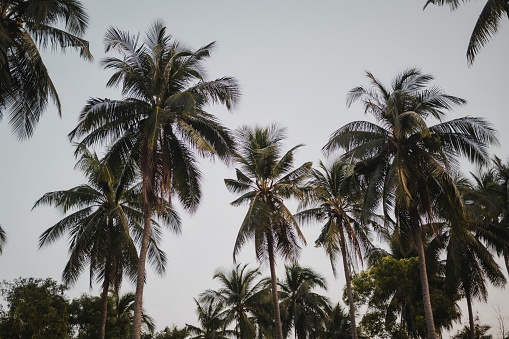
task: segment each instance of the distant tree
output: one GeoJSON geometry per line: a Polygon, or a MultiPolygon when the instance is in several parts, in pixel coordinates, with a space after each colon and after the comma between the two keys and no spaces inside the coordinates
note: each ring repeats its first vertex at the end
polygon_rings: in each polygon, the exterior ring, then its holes
{"type": "MultiPolygon", "coordinates": [[[[404,334],[412,338],[427,338],[426,325],[422,304],[422,296],[419,286],[419,270],[417,257],[403,258],[397,259],[392,256],[387,256],[380,259],[368,269],[355,276],[352,282],[354,293],[354,299],[358,307],[367,306],[367,309],[360,323],[365,333],[372,338],[388,335],[400,335],[404,334]]],[[[459,319],[460,315],[456,302],[459,298],[458,294],[451,297],[446,290],[444,279],[434,275],[430,269],[430,294],[435,318],[435,327],[439,333],[444,329],[450,329],[453,322],[459,319]]]]}
{"type": "Polygon", "coordinates": [[[234,207],[248,203],[249,208],[240,227],[234,247],[234,259],[239,251],[248,240],[254,240],[256,256],[259,262],[267,260],[270,266],[273,304],[276,335],[277,339],[283,339],[283,334],[278,297],[277,280],[275,266],[276,255],[281,255],[284,259],[296,262],[300,254],[300,249],[299,241],[305,243],[305,239],[293,215],[285,205],[285,200],[292,197],[303,200],[305,192],[304,184],[313,163],[307,162],[293,169],[294,153],[301,145],[297,145],[285,153],[282,152],[282,142],[285,137],[285,130],[275,125],[267,127],[241,127],[237,132],[238,151],[235,156],[235,160],[240,167],[236,169],[236,179],[225,179],[226,186],[231,192],[243,194],[231,203],[234,207]]]}
{"type": "Polygon", "coordinates": [[[337,275],[336,262],[341,256],[346,284],[347,293],[349,300],[349,309],[352,338],[358,339],[355,315],[355,306],[353,302],[351,287],[351,274],[357,261],[361,262],[365,252],[372,247],[369,237],[370,231],[366,224],[372,220],[370,216],[363,218],[363,211],[361,207],[362,195],[366,188],[353,174],[353,168],[347,162],[336,160],[330,165],[326,165],[320,162],[318,169],[313,169],[308,184],[311,188],[311,192],[299,207],[299,212],[295,215],[298,220],[309,221],[317,220],[324,223],[318,239],[315,241],[315,245],[323,248],[329,257],[334,275],[337,275]]]}
{"type": "Polygon", "coordinates": [[[53,100],[60,115],[61,106],[59,97],[38,49],[46,49],[48,45],[65,50],[71,48],[80,51],[80,56],[88,60],[92,59],[89,49],[89,44],[82,37],[88,24],[88,16],[81,2],[77,0],[53,0],[49,1],[29,0],[1,0],[0,5],[0,121],[6,111],[9,115],[9,122],[13,131],[19,139],[26,139],[31,136],[36,125],[47,106],[49,99],[53,100]]]}
{"type": "Polygon", "coordinates": [[[66,287],[58,284],[52,279],[19,278],[11,282],[4,281],[1,291],[3,297],[7,304],[7,310],[0,315],[0,337],[12,339],[29,339],[36,338],[55,339],[70,338],[71,328],[69,321],[69,301],[65,295],[66,287]]]}
{"type": "MultiPolygon", "coordinates": [[[[477,314],[474,321],[475,325],[474,330],[474,339],[492,339],[493,336],[487,333],[491,328],[491,326],[487,325],[480,324],[480,320],[477,314]]],[[[450,338],[452,339],[471,339],[471,329],[469,325],[465,325],[462,329],[458,330],[456,334],[450,338]]]]}
{"type": "Polygon", "coordinates": [[[186,324],[186,329],[189,333],[191,339],[225,339],[233,337],[236,333],[232,330],[226,329],[233,319],[225,317],[224,313],[222,312],[223,306],[219,303],[210,302],[208,301],[201,303],[194,299],[197,307],[196,312],[200,325],[197,326],[186,324]]]}
{"type": "Polygon", "coordinates": [[[185,327],[183,328],[179,328],[175,325],[171,328],[167,327],[163,330],[156,333],[153,337],[153,339],[184,339],[188,338],[189,332],[185,327]]]}
{"type": "Polygon", "coordinates": [[[297,265],[285,266],[285,274],[282,280],[278,284],[280,288],[279,294],[284,337],[287,337],[292,328],[296,339],[317,338],[323,338],[325,334],[325,322],[330,312],[330,303],[328,298],[316,292],[315,289],[320,288],[326,291],[327,288],[325,278],[309,267],[301,267],[297,265]]]}
{"type": "Polygon", "coordinates": [[[329,315],[325,318],[325,334],[324,338],[331,339],[351,339],[352,337],[351,325],[350,323],[349,316],[345,310],[337,303],[330,311],[329,315]]]}
{"type": "MultiPolygon", "coordinates": [[[[498,31],[501,26],[502,19],[509,16],[509,0],[486,0],[486,2],[473,29],[467,49],[467,59],[470,64],[472,63],[479,52],[498,31]]],[[[449,5],[452,10],[456,9],[460,6],[460,2],[468,2],[468,0],[427,0],[424,9],[430,4],[442,5],[449,5]]]]}
{"type": "Polygon", "coordinates": [[[237,338],[255,338],[257,327],[264,326],[270,310],[267,310],[267,306],[270,306],[270,292],[264,288],[264,282],[259,279],[261,274],[259,269],[248,269],[248,265],[237,264],[231,271],[219,270],[215,273],[214,278],[220,281],[221,287],[215,290],[208,290],[200,295],[200,301],[217,303],[223,306],[222,315],[227,319],[235,322],[235,327],[234,331],[237,338]]]}
{"type": "MultiPolygon", "coordinates": [[[[80,297],[72,301],[70,305],[70,320],[73,327],[74,338],[81,339],[97,339],[101,334],[101,322],[102,298],[85,294],[80,297]]],[[[123,339],[128,338],[131,334],[132,316],[134,297],[133,293],[127,293],[117,297],[114,293],[110,293],[108,297],[108,308],[105,337],[109,339],[123,339]]],[[[154,323],[152,318],[144,313],[143,321],[144,327],[150,335],[154,333],[154,323]]]]}

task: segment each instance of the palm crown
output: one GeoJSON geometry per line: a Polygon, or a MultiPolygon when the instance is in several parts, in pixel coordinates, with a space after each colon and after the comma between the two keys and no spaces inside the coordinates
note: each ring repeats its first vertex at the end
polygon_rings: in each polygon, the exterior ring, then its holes
{"type": "Polygon", "coordinates": [[[9,122],[19,139],[26,139],[32,135],[34,127],[47,106],[48,99],[52,99],[60,115],[61,110],[60,99],[37,47],[45,48],[49,45],[62,47],[62,49],[73,48],[80,52],[80,56],[88,60],[92,59],[88,46],[88,42],[81,38],[88,24],[88,17],[81,3],[75,0],[56,0],[46,1],[24,0],[1,0],[0,5],[0,120],[6,110],[9,114],[9,122]],[[57,26],[62,23],[66,23],[64,29],[57,26]]]}

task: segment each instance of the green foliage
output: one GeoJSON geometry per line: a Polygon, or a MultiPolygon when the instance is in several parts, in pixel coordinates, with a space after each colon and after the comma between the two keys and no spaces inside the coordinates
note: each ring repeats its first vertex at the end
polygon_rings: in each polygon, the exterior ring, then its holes
{"type": "Polygon", "coordinates": [[[183,328],[178,328],[177,326],[173,326],[172,328],[167,327],[163,330],[159,332],[158,332],[152,337],[146,339],[183,339],[188,338],[189,333],[187,329],[185,327],[183,328]]]}
{"type": "MultiPolygon", "coordinates": [[[[72,301],[70,305],[70,321],[73,327],[74,338],[81,339],[97,339],[100,335],[102,301],[100,297],[85,294],[80,297],[72,301]]],[[[105,338],[112,339],[122,339],[130,337],[132,324],[132,315],[134,296],[131,292],[118,297],[111,293],[108,298],[108,307],[105,338]]],[[[152,318],[144,314],[143,317],[145,327],[149,333],[153,333],[154,325],[152,318]]]]}
{"type": "MultiPolygon", "coordinates": [[[[405,334],[412,337],[424,337],[426,332],[426,324],[423,310],[418,261],[417,257],[397,259],[386,255],[368,270],[360,272],[352,281],[355,302],[358,307],[367,306],[367,310],[360,323],[363,330],[370,338],[405,334]]],[[[430,285],[430,293],[437,330],[448,329],[455,320],[459,319],[459,311],[455,303],[458,298],[457,294],[453,296],[446,293],[444,282],[433,276],[430,285]]]]}
{"type": "Polygon", "coordinates": [[[1,291],[3,297],[7,304],[7,310],[1,314],[0,321],[0,337],[14,339],[33,339],[38,338],[43,339],[55,339],[70,338],[71,328],[69,321],[69,302],[67,298],[64,294],[66,287],[58,284],[52,279],[19,278],[11,282],[4,281],[1,291]]]}

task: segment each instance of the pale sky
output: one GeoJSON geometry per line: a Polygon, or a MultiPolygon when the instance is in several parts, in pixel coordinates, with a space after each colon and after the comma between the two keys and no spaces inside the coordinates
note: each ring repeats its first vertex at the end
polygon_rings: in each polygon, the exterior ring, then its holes
{"type": "MultiPolygon", "coordinates": [[[[19,142],[11,132],[6,116],[0,124],[0,223],[7,233],[8,241],[0,258],[0,279],[11,280],[20,277],[52,278],[60,282],[61,273],[68,258],[65,239],[41,250],[37,249],[39,235],[63,217],[50,207],[41,207],[31,212],[34,202],[46,192],[68,189],[84,182],[81,173],[73,170],[76,161],[67,135],[75,126],[80,111],[89,97],[121,98],[119,89],[106,89],[105,85],[112,72],[101,69],[99,62],[104,56],[102,37],[109,26],[143,34],[155,19],[161,19],[175,38],[195,49],[216,40],[218,46],[205,65],[211,78],[234,75],[240,83],[243,94],[240,104],[232,114],[221,107],[210,107],[231,130],[241,125],[267,125],[275,121],[287,128],[287,145],[306,144],[297,154],[296,167],[306,161],[317,163],[322,157],[320,150],[332,132],[350,121],[367,119],[360,104],[346,109],[345,98],[347,91],[358,85],[368,85],[363,72],[368,70],[389,85],[394,76],[409,67],[417,67],[435,76],[435,81],[445,92],[468,100],[468,104],[450,113],[448,119],[469,115],[487,118],[499,131],[501,146],[491,151],[506,161],[509,156],[509,135],[506,131],[509,102],[507,79],[509,72],[509,29],[506,24],[481,52],[472,67],[467,66],[465,54],[471,31],[484,1],[468,3],[455,12],[432,6],[423,11],[424,1],[393,0],[321,1],[175,1],[89,0],[83,2],[91,18],[86,37],[96,61],[88,64],[71,51],[63,55],[49,51],[44,59],[62,100],[63,116],[58,118],[55,107],[50,107],[42,118],[31,141],[19,142]]],[[[155,318],[158,330],[171,325],[197,324],[193,299],[206,289],[218,287],[212,278],[217,267],[231,268],[233,245],[247,207],[232,207],[228,204],[237,197],[226,190],[222,179],[234,177],[234,168],[204,160],[201,168],[204,173],[203,199],[198,212],[191,216],[183,213],[183,233],[179,237],[166,232],[162,247],[169,257],[166,275],[160,278],[149,270],[144,297],[144,309],[155,318]]],[[[309,244],[302,254],[300,263],[311,267],[328,278],[329,296],[334,302],[340,300],[344,283],[341,270],[338,279],[333,278],[328,259],[321,249],[315,249],[313,245],[321,225],[301,225],[309,244]]],[[[509,324],[509,299],[506,291],[492,289],[487,304],[473,304],[482,321],[493,326],[492,334],[498,334],[498,325],[494,308],[500,307],[509,324]]],[[[96,285],[89,291],[87,270],[79,282],[67,293],[72,299],[83,293],[100,294],[100,286],[96,285]]],[[[237,261],[256,265],[253,243],[247,243],[237,261]]],[[[134,291],[135,287],[126,280],[122,290],[134,291]]],[[[467,323],[465,300],[459,303],[465,309],[463,319],[467,323]]],[[[264,275],[269,275],[268,267],[263,266],[264,275]]],[[[279,261],[278,265],[280,274],[284,264],[279,261]]]]}

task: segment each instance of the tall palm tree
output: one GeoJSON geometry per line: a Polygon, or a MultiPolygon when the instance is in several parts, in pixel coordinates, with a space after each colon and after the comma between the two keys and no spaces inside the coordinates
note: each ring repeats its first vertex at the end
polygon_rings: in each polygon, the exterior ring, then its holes
{"type": "Polygon", "coordinates": [[[280,306],[282,310],[283,332],[286,338],[292,327],[296,338],[300,339],[311,338],[323,338],[325,335],[325,321],[330,312],[330,302],[327,297],[313,291],[317,288],[327,290],[325,278],[310,268],[295,265],[286,266],[284,279],[278,284],[280,288],[279,296],[280,298],[280,306]]]}
{"type": "Polygon", "coordinates": [[[226,329],[232,319],[225,318],[222,310],[223,306],[222,304],[209,301],[207,302],[201,303],[194,299],[197,307],[196,312],[201,327],[199,327],[192,325],[186,324],[186,328],[191,335],[190,339],[226,339],[232,337],[234,333],[234,331],[226,329]]]}
{"type": "MultiPolygon", "coordinates": [[[[494,248],[507,248],[509,244],[509,233],[506,225],[501,225],[497,222],[487,222],[483,212],[489,210],[485,204],[490,198],[482,198],[482,192],[487,186],[481,186],[477,188],[464,178],[458,178],[458,184],[467,208],[468,216],[467,222],[459,224],[453,220],[449,222],[449,228],[445,236],[447,244],[446,277],[448,286],[458,288],[462,290],[467,302],[469,322],[469,335],[471,339],[475,338],[475,319],[472,305],[473,297],[483,302],[487,300],[488,290],[486,285],[487,281],[498,287],[503,287],[506,283],[506,278],[489,249],[494,248]]],[[[479,180],[482,176],[476,178],[478,183],[487,180],[479,180]]],[[[491,171],[486,173],[490,177],[491,171]]]]}
{"type": "Polygon", "coordinates": [[[365,211],[375,211],[380,205],[383,209],[384,217],[411,234],[418,253],[422,289],[427,328],[429,338],[435,339],[436,335],[430,299],[423,242],[422,224],[433,224],[443,216],[455,214],[464,219],[465,212],[459,192],[451,176],[452,171],[458,171],[458,157],[463,156],[477,164],[485,164],[488,160],[488,146],[497,142],[494,128],[483,119],[472,117],[460,118],[446,122],[442,121],[446,111],[456,106],[465,104],[465,100],[446,94],[436,86],[426,87],[433,77],[414,68],[406,70],[394,79],[389,89],[368,72],[367,76],[371,83],[370,89],[360,86],[351,90],[347,97],[347,106],[358,100],[364,104],[365,112],[373,115],[377,123],[366,121],[354,121],[342,127],[333,133],[324,148],[326,154],[341,148],[347,152],[341,158],[355,163],[355,171],[365,176],[368,182],[363,205],[365,211]],[[427,125],[428,119],[434,119],[439,122],[431,127],[427,125]]]}
{"type": "MultiPolygon", "coordinates": [[[[142,236],[143,210],[143,203],[139,186],[136,182],[136,174],[133,167],[128,164],[121,168],[113,167],[84,148],[80,148],[81,157],[76,166],[86,175],[88,183],[65,190],[46,193],[35,203],[33,208],[43,205],[53,206],[68,215],[48,229],[40,236],[39,247],[50,245],[66,234],[69,234],[69,249],[70,257],[63,271],[63,281],[67,284],[74,284],[88,264],[89,265],[90,285],[94,279],[102,283],[102,299],[101,338],[105,337],[108,291],[111,287],[117,294],[124,274],[134,280],[136,276],[138,261],[136,246],[142,236]]],[[[165,255],[157,246],[160,236],[160,226],[152,220],[155,226],[150,242],[150,258],[158,273],[164,273],[166,260],[165,255]]],[[[180,220],[176,214],[171,214],[162,212],[161,217],[177,232],[180,228],[180,220]]]]}
{"type": "Polygon", "coordinates": [[[363,189],[361,183],[352,176],[351,166],[345,162],[337,161],[328,166],[320,162],[319,169],[313,169],[311,178],[308,184],[312,188],[312,192],[300,207],[301,211],[295,215],[299,220],[306,221],[318,220],[326,222],[315,244],[324,248],[330,259],[334,274],[336,276],[336,261],[339,254],[342,258],[347,292],[349,303],[349,310],[352,338],[357,339],[357,332],[355,316],[355,306],[353,301],[351,281],[351,272],[356,258],[362,262],[364,250],[368,250],[371,246],[369,238],[369,230],[363,225],[360,200],[363,189]]]}
{"type": "Polygon", "coordinates": [[[204,60],[210,56],[214,43],[209,44],[193,52],[168,35],[163,24],[156,21],[147,32],[144,43],[140,43],[137,37],[110,27],[105,36],[106,52],[117,51],[123,58],[110,57],[103,60],[104,67],[116,71],[106,85],[110,87],[121,86],[123,98],[119,100],[101,99],[90,99],[81,114],[78,125],[70,134],[71,139],[83,137],[82,144],[89,145],[103,141],[114,141],[110,154],[112,161],[120,164],[128,158],[134,159],[140,165],[145,218],[143,238],[140,252],[137,279],[135,313],[133,327],[133,338],[139,339],[141,334],[141,311],[145,278],[145,265],[151,230],[150,219],[153,211],[167,208],[167,202],[172,210],[171,197],[175,194],[185,209],[195,212],[201,197],[201,173],[197,167],[195,151],[200,155],[217,156],[226,161],[232,156],[233,141],[227,128],[220,124],[216,118],[204,110],[208,104],[222,103],[231,110],[241,95],[236,80],[228,76],[207,82],[203,65],[204,60]]]}
{"type": "Polygon", "coordinates": [[[60,115],[61,111],[60,99],[43,61],[38,48],[44,49],[49,45],[64,49],[72,48],[80,51],[80,56],[88,60],[92,59],[87,42],[81,38],[84,33],[88,23],[88,17],[82,4],[77,0],[53,0],[49,1],[27,0],[0,0],[0,120],[6,111],[9,115],[9,122],[14,132],[20,140],[29,138],[33,133],[34,128],[47,106],[49,99],[54,102],[60,115]],[[65,27],[59,27],[63,22],[65,27]]]}
{"type": "MultiPolygon", "coordinates": [[[[467,59],[470,64],[472,63],[479,52],[497,32],[501,26],[501,22],[504,17],[509,17],[509,0],[486,0],[486,2],[473,29],[467,49],[467,59]]],[[[448,5],[454,10],[458,8],[460,4],[460,0],[427,0],[424,9],[430,4],[442,5],[448,5]]],[[[467,0],[461,0],[461,2],[467,2],[467,0]]]]}
{"type": "Polygon", "coordinates": [[[257,321],[263,321],[267,312],[266,307],[267,294],[262,280],[255,281],[262,273],[257,269],[248,269],[248,265],[237,264],[234,269],[228,272],[220,270],[215,273],[214,278],[219,280],[222,287],[216,290],[208,290],[201,294],[200,301],[218,303],[223,306],[223,313],[226,319],[230,319],[235,321],[235,334],[237,338],[252,338],[256,337],[257,321]]]}
{"type": "Polygon", "coordinates": [[[225,179],[225,183],[230,192],[243,194],[231,203],[234,207],[245,203],[249,205],[248,211],[240,227],[234,247],[234,259],[247,240],[254,239],[256,256],[259,262],[268,260],[271,274],[272,300],[274,310],[276,338],[283,339],[281,319],[277,290],[277,279],[275,267],[275,258],[277,254],[288,260],[296,262],[301,248],[298,241],[305,243],[305,239],[295,219],[285,204],[285,199],[292,198],[303,199],[305,192],[303,184],[311,168],[311,162],[307,162],[295,169],[293,168],[294,152],[303,145],[295,146],[282,155],[282,142],[285,137],[285,130],[274,125],[265,128],[244,126],[238,130],[237,139],[239,149],[235,156],[236,161],[240,167],[236,169],[236,179],[225,179]]]}

